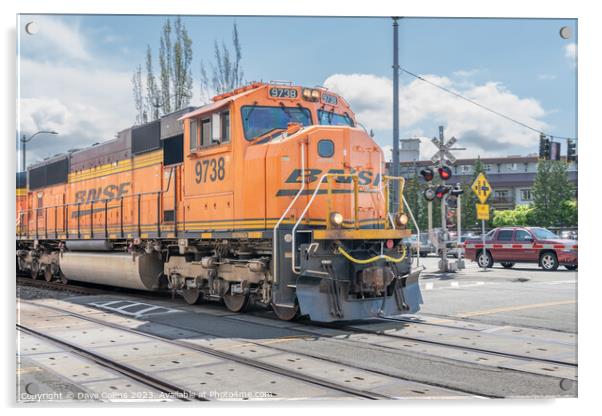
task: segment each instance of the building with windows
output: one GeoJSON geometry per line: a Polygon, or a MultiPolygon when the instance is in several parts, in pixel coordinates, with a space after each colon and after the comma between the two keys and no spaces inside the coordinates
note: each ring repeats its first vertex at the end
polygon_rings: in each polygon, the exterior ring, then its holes
{"type": "MultiPolygon", "coordinates": [[[[493,189],[493,192],[488,202],[496,209],[513,209],[517,206],[531,203],[533,199],[532,189],[537,171],[538,158],[535,154],[526,156],[511,156],[480,159],[488,179],[493,189]]],[[[460,182],[468,185],[473,178],[476,158],[471,159],[458,159],[452,167],[452,183],[460,182]]],[[[429,161],[405,162],[400,162],[400,169],[401,175],[407,178],[413,176],[415,171],[418,175],[421,168],[433,166],[433,162],[429,161]]],[[[568,172],[568,179],[577,187],[577,161],[569,163],[568,172]]]]}

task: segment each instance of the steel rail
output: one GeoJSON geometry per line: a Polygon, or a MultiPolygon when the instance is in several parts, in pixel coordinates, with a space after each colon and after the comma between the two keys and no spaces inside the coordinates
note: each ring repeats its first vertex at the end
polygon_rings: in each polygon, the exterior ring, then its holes
{"type": "MultiPolygon", "coordinates": [[[[367,330],[364,332],[400,339],[434,345],[442,346],[455,349],[465,350],[510,358],[520,359],[527,361],[541,362],[577,368],[579,364],[570,362],[526,356],[518,354],[504,352],[455,344],[442,342],[440,341],[428,340],[407,336],[396,336],[385,334],[376,330],[367,330]]],[[[427,323],[421,323],[400,319],[380,317],[380,320],[410,324],[411,323],[421,325],[430,325],[427,323]]],[[[345,329],[351,330],[351,328],[345,327],[345,329]]],[[[363,331],[357,330],[354,332],[361,332],[363,331]]]]}
{"type": "Polygon", "coordinates": [[[197,400],[202,401],[208,401],[208,399],[200,396],[194,392],[162,380],[142,371],[137,370],[134,368],[117,362],[101,354],[91,352],[73,344],[52,336],[17,323],[16,328],[20,331],[36,337],[41,338],[63,348],[65,348],[79,356],[94,362],[104,367],[109,368],[129,378],[167,394],[180,400],[185,401],[197,400]]]}

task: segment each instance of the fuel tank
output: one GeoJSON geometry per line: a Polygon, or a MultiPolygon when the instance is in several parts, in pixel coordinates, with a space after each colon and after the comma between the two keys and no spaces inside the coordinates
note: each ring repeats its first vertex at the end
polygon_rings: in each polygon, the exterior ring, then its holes
{"type": "Polygon", "coordinates": [[[154,254],[144,254],[134,256],[130,253],[77,252],[65,252],[59,257],[60,269],[68,280],[79,281],[135,289],[151,291],[159,289],[160,279],[163,273],[163,263],[160,257],[154,254]]]}

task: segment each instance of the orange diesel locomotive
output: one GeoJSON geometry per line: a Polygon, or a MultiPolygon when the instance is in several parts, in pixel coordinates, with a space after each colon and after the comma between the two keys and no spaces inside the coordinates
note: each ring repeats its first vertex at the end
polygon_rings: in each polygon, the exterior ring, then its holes
{"type": "Polygon", "coordinates": [[[212,103],[195,109],[189,108],[118,133],[116,139],[49,158],[29,168],[27,193],[17,213],[17,267],[37,278],[83,281],[137,289],[178,291],[190,305],[204,300],[222,300],[230,311],[242,311],[249,301],[271,307],[279,318],[288,320],[303,314],[317,321],[347,320],[416,312],[422,302],[416,274],[411,272],[411,260],[402,239],[408,236],[406,213],[389,213],[389,185],[403,187],[403,180],[385,176],[382,150],[358,124],[345,99],[323,88],[306,88],[284,84],[255,83],[215,97],[212,103]]]}

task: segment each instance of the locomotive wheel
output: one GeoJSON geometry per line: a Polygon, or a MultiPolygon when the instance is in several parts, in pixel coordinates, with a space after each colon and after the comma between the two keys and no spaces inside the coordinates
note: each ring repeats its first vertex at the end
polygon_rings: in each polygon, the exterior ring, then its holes
{"type": "Polygon", "coordinates": [[[197,288],[184,288],[186,289],[182,289],[182,297],[183,297],[187,304],[192,305],[200,303],[202,299],[202,292],[197,288]]]}
{"type": "Polygon", "coordinates": [[[67,285],[69,281],[68,280],[64,274],[60,271],[59,272],[59,280],[62,284],[67,285]]]}
{"type": "Polygon", "coordinates": [[[34,262],[31,267],[31,278],[35,280],[38,278],[39,272],[39,267],[38,263],[34,262]]]}
{"type": "Polygon", "coordinates": [[[54,275],[50,267],[46,267],[44,270],[44,277],[47,282],[51,282],[53,279],[54,275]]]}
{"type": "Polygon", "coordinates": [[[244,310],[248,303],[249,298],[249,294],[238,294],[234,295],[229,292],[228,294],[224,295],[223,300],[228,310],[238,313],[244,310]]]}
{"type": "Polygon", "coordinates": [[[286,321],[290,321],[297,317],[299,312],[299,307],[297,303],[293,308],[278,306],[272,303],[272,309],[276,315],[280,320],[286,321]]]}

